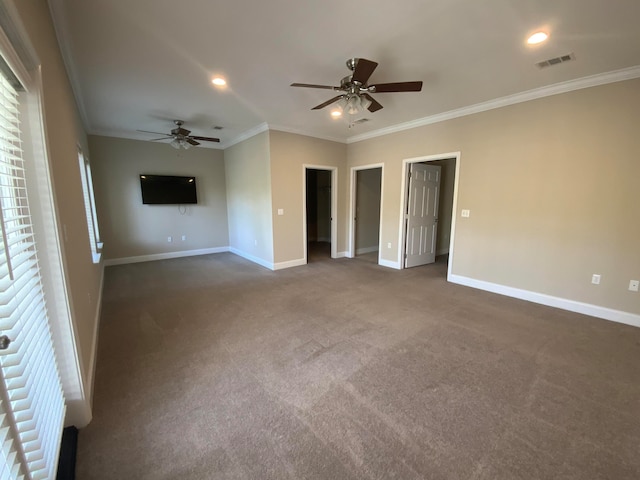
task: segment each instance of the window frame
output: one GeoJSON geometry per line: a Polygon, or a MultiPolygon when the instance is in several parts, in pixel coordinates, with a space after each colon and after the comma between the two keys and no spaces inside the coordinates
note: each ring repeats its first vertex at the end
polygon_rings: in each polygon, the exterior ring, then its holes
{"type": "Polygon", "coordinates": [[[85,366],[79,343],[79,337],[74,306],[71,300],[70,280],[67,266],[73,253],[66,250],[66,227],[59,212],[54,185],[52,167],[54,163],[48,137],[42,68],[42,62],[33,46],[13,0],[0,0],[0,54],[11,72],[25,88],[24,97],[21,101],[25,111],[22,115],[23,134],[22,138],[27,172],[27,184],[33,224],[42,272],[42,280],[48,307],[50,325],[67,407],[65,425],[74,425],[81,429],[91,421],[92,413],[91,402],[95,357],[85,366]]]}
{"type": "Polygon", "coordinates": [[[28,108],[20,103],[28,98],[26,81],[19,78],[5,59],[5,46],[0,44],[3,68],[0,74],[0,175],[2,238],[0,278],[1,332],[11,341],[0,353],[0,388],[2,423],[5,432],[4,445],[5,455],[1,464],[2,478],[50,478],[56,473],[62,430],[66,412],[64,391],[57,362],[47,298],[45,292],[39,249],[42,241],[38,239],[31,202],[40,195],[31,196],[29,176],[36,174],[30,171],[24,150],[23,131],[27,128],[20,119],[28,113],[28,108]]]}
{"type": "Polygon", "coordinates": [[[83,153],[82,148],[78,145],[78,155],[79,165],[83,195],[83,200],[86,218],[93,264],[100,263],[103,245],[100,236],[95,199],[91,169],[89,158],[83,153]]]}

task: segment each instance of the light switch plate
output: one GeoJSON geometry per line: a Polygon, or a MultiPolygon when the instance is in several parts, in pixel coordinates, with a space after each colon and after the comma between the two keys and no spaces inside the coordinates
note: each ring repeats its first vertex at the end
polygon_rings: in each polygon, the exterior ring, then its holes
{"type": "Polygon", "coordinates": [[[463,209],[461,212],[461,216],[465,218],[471,217],[470,216],[470,210],[466,209],[463,209]]]}
{"type": "Polygon", "coordinates": [[[280,216],[284,215],[284,209],[278,209],[277,212],[278,215],[280,216]]]}

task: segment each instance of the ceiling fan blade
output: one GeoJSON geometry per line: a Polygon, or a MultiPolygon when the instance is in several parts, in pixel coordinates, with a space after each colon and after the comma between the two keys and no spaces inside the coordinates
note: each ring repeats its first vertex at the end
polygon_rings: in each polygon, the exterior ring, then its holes
{"type": "Polygon", "coordinates": [[[358,82],[363,85],[366,84],[369,78],[378,65],[378,63],[365,59],[360,58],[356,60],[355,68],[353,72],[351,82],[358,82]]]}
{"type": "Polygon", "coordinates": [[[337,101],[343,97],[343,95],[341,95],[334,97],[327,101],[312,108],[312,110],[321,109],[337,101]]]}
{"type": "Polygon", "coordinates": [[[141,130],[135,130],[139,132],[152,134],[159,135],[164,135],[166,136],[170,134],[160,132],[156,132],[141,130]]]}
{"type": "Polygon", "coordinates": [[[372,85],[368,86],[371,93],[378,93],[401,92],[417,92],[421,91],[423,82],[421,81],[414,81],[410,82],[405,82],[387,83],[372,85]]]}
{"type": "Polygon", "coordinates": [[[373,113],[383,108],[383,106],[372,97],[368,94],[363,94],[364,97],[371,102],[371,103],[368,108],[369,111],[373,113]]]}
{"type": "Polygon", "coordinates": [[[189,135],[191,131],[183,128],[182,127],[178,127],[171,130],[171,132],[172,135],[180,136],[185,136],[185,137],[189,135]]]}
{"type": "Polygon", "coordinates": [[[203,141],[218,142],[220,142],[220,139],[211,137],[194,136],[190,136],[191,139],[203,141]]]}
{"type": "Polygon", "coordinates": [[[169,139],[173,138],[173,136],[164,136],[164,137],[152,139],[148,141],[157,141],[169,139]]]}
{"type": "Polygon", "coordinates": [[[293,83],[289,86],[296,87],[312,88],[325,89],[338,90],[339,88],[340,87],[336,87],[324,85],[309,84],[297,83],[293,83]]]}
{"type": "Polygon", "coordinates": [[[200,145],[200,143],[196,141],[192,138],[191,137],[187,137],[185,140],[190,144],[194,146],[200,145]]]}

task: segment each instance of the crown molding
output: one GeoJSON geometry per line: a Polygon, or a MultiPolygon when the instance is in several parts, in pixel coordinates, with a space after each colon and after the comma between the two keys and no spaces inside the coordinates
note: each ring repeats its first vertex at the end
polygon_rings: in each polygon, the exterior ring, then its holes
{"type": "MultiPolygon", "coordinates": [[[[270,125],[264,122],[247,130],[230,140],[219,144],[209,145],[203,145],[204,148],[221,149],[226,149],[263,132],[271,130],[301,135],[344,144],[349,144],[398,132],[483,112],[529,101],[582,89],[633,79],[640,78],[640,65],[636,66],[559,83],[518,93],[469,106],[437,114],[365,133],[349,137],[345,140],[333,137],[314,134],[310,132],[279,125],[270,125]]],[[[88,134],[131,139],[133,140],[148,141],[129,132],[97,131],[93,130],[88,134]]],[[[84,118],[84,111],[80,105],[81,113],[84,118]]]]}
{"type": "Polygon", "coordinates": [[[220,148],[225,149],[235,145],[254,136],[269,130],[269,125],[265,122],[264,122],[244,132],[220,146],[220,148]]]}
{"type": "Polygon", "coordinates": [[[340,143],[344,144],[347,143],[344,139],[328,136],[319,135],[306,131],[292,128],[280,125],[268,125],[269,130],[279,131],[282,132],[311,137],[324,140],[340,143]]]}
{"type": "Polygon", "coordinates": [[[68,33],[69,31],[67,18],[65,13],[65,8],[62,0],[48,0],[49,8],[53,21],[53,26],[62,58],[76,103],[82,123],[86,132],[91,131],[89,120],[83,98],[81,84],[79,80],[71,52],[71,40],[68,33]]]}
{"type": "MultiPolygon", "coordinates": [[[[134,140],[144,142],[149,142],[159,144],[163,144],[160,142],[152,142],[147,138],[142,138],[139,134],[126,131],[93,130],[87,133],[87,135],[94,136],[98,136],[122,139],[134,140]]],[[[202,142],[198,148],[205,148],[212,149],[221,150],[225,148],[218,143],[208,142],[202,142]]]]}
{"type": "Polygon", "coordinates": [[[537,99],[601,85],[639,78],[640,74],[640,65],[610,72],[585,77],[534,89],[503,97],[457,109],[422,118],[354,136],[348,138],[346,143],[350,144],[365,140],[398,132],[445,121],[537,99]]]}

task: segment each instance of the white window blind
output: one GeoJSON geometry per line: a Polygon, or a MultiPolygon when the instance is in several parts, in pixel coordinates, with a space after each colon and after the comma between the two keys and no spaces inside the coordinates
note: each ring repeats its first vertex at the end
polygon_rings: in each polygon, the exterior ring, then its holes
{"type": "Polygon", "coordinates": [[[6,335],[11,341],[8,348],[0,351],[0,445],[2,452],[0,456],[0,480],[20,478],[31,479],[55,479],[65,409],[64,400],[52,343],[28,203],[24,166],[21,147],[18,96],[17,91],[4,75],[0,73],[0,224],[2,232],[0,247],[0,335],[6,335]]]}
{"type": "Polygon", "coordinates": [[[100,262],[100,250],[102,247],[98,226],[91,170],[89,161],[79,149],[78,154],[81,177],[81,181],[83,190],[83,197],[88,228],[91,250],[94,264],[100,262]]]}

